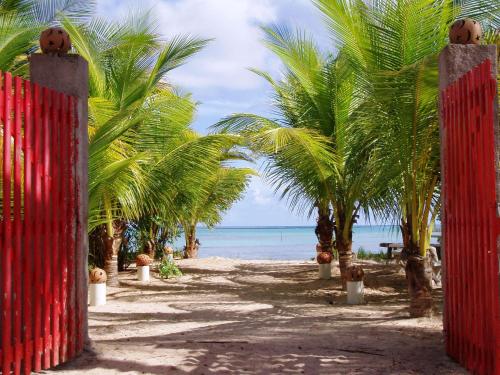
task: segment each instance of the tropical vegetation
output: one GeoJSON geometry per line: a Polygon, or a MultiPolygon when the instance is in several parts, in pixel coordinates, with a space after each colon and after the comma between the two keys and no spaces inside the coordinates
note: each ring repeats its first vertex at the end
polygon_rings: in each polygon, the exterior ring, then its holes
{"type": "Polygon", "coordinates": [[[432,309],[431,284],[428,270],[427,251],[430,245],[430,238],[440,207],[439,127],[437,105],[437,55],[446,44],[449,26],[458,15],[471,15],[483,21],[485,27],[498,23],[498,6],[490,3],[469,2],[464,6],[449,0],[393,0],[370,2],[343,0],[314,0],[326,20],[336,52],[322,54],[312,39],[303,32],[277,26],[264,29],[267,47],[280,58],[285,72],[278,82],[267,73],[255,71],[273,87],[276,118],[267,118],[250,114],[235,114],[223,120],[215,127],[219,130],[241,134],[266,158],[264,169],[271,181],[294,208],[301,201],[308,206],[310,214],[316,207],[318,224],[316,230],[321,248],[328,250],[331,245],[337,250],[342,275],[352,261],[352,228],[361,210],[368,218],[372,215],[387,221],[397,221],[400,225],[405,249],[406,273],[411,301],[410,311],[413,316],[429,315],[432,309]],[[286,138],[282,134],[295,134],[286,138]]]}
{"type": "Polygon", "coordinates": [[[105,267],[112,282],[118,270],[118,253],[123,242],[123,232],[127,221],[134,220],[149,229],[150,238],[142,236],[145,249],[154,257],[158,235],[174,231],[179,223],[203,221],[213,225],[220,217],[218,210],[227,209],[240,195],[246,185],[246,171],[227,167],[222,170],[221,155],[231,153],[231,149],[238,144],[240,138],[229,135],[200,136],[189,128],[195,113],[195,105],[190,96],[179,92],[165,81],[166,75],[204,47],[208,41],[179,35],[167,41],[162,41],[148,13],[141,16],[136,15],[120,24],[95,19],[85,24],[78,24],[66,18],[61,22],[72,38],[75,49],[89,62],[90,82],[89,115],[89,227],[92,241],[98,254],[104,254],[105,267]],[[215,200],[209,195],[225,181],[236,182],[223,175],[225,170],[230,178],[237,174],[243,183],[223,186],[224,200],[215,200]],[[201,213],[194,214],[196,207],[189,210],[189,206],[209,198],[218,205],[206,210],[212,217],[200,217],[201,213]]]}
{"type": "MultiPolygon", "coordinates": [[[[192,234],[194,222],[214,225],[221,220],[221,213],[240,197],[253,170],[232,167],[230,161],[245,156],[234,149],[241,141],[239,137],[231,135],[214,135],[202,136],[190,129],[196,110],[196,104],[190,96],[168,82],[168,74],[206,46],[208,40],[180,35],[164,41],[151,13],[134,14],[120,23],[94,17],[94,2],[77,0],[13,1],[0,1],[0,69],[9,70],[18,75],[27,75],[27,55],[38,50],[38,38],[41,31],[50,25],[61,24],[69,34],[74,50],[87,60],[89,67],[89,222],[90,263],[106,268],[109,284],[117,284],[118,254],[132,237],[139,243],[139,248],[153,256],[156,250],[177,235],[181,224],[192,234]]],[[[192,248],[192,242],[187,240],[186,248],[192,248]]]]}
{"type": "Polygon", "coordinates": [[[255,71],[269,82],[274,91],[274,103],[278,117],[270,119],[250,114],[239,114],[228,117],[217,125],[218,130],[242,133],[267,159],[265,173],[284,197],[288,197],[292,206],[303,210],[306,206],[311,214],[315,209],[317,216],[316,232],[322,251],[332,251],[332,247],[338,252],[340,269],[344,281],[347,267],[352,266],[352,229],[360,211],[367,208],[371,199],[380,194],[382,184],[377,183],[379,172],[375,160],[377,144],[367,142],[367,136],[360,125],[362,118],[353,115],[360,103],[355,94],[355,77],[346,57],[342,53],[337,56],[324,55],[306,33],[277,26],[263,29],[266,35],[266,44],[281,60],[285,69],[284,78],[276,82],[268,73],[255,71]]]}

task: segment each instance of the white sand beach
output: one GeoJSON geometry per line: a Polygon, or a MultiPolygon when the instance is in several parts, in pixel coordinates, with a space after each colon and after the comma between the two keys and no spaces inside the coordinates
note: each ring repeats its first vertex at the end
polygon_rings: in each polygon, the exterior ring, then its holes
{"type": "Polygon", "coordinates": [[[408,302],[404,274],[398,266],[363,262],[366,272],[366,305],[350,306],[345,303],[345,294],[339,286],[338,268],[334,270],[334,279],[326,281],[317,279],[317,263],[290,261],[246,261],[218,258],[177,261],[185,275],[177,279],[160,280],[155,273],[150,284],[142,285],[135,279],[135,268],[121,274],[121,288],[108,289],[108,303],[104,306],[90,308],[89,321],[93,348],[74,361],[46,373],[51,374],[278,374],[288,373],[309,374],[463,374],[467,373],[445,355],[441,321],[441,290],[435,293],[436,313],[434,318],[409,319],[407,311],[408,302]]]}

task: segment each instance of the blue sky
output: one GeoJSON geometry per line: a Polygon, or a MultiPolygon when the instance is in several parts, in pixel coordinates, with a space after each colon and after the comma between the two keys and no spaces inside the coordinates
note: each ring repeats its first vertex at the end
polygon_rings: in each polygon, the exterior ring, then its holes
{"type": "MultiPolygon", "coordinates": [[[[320,14],[310,0],[98,0],[98,12],[101,16],[115,19],[124,17],[131,11],[152,9],[160,27],[159,31],[167,38],[179,34],[189,34],[207,38],[214,38],[207,48],[169,76],[167,80],[192,93],[194,99],[200,103],[194,128],[201,133],[206,133],[208,128],[221,118],[233,113],[246,112],[266,115],[270,113],[270,89],[262,79],[248,71],[249,66],[270,72],[274,77],[280,77],[280,62],[261,44],[262,34],[258,26],[275,23],[301,28],[312,32],[321,47],[330,49],[330,42],[320,14]]],[[[314,225],[314,219],[307,219],[306,213],[290,212],[285,201],[280,201],[275,195],[271,186],[259,177],[254,177],[243,199],[235,204],[225,216],[221,225],[231,226],[256,225],[314,225]]]]}

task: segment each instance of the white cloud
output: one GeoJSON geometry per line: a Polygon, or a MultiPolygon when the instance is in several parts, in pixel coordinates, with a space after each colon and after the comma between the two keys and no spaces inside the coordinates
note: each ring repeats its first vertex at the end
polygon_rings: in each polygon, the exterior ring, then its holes
{"type": "Polygon", "coordinates": [[[161,2],[157,3],[158,15],[163,31],[167,36],[182,33],[190,33],[201,37],[214,39],[210,44],[199,56],[195,57],[186,69],[180,69],[173,73],[172,79],[190,87],[214,87],[236,89],[253,89],[262,83],[246,68],[251,67],[266,68],[266,61],[270,58],[270,54],[260,42],[262,35],[259,29],[259,25],[275,21],[277,11],[270,0],[219,0],[215,1],[197,0],[185,0],[177,2],[161,2]]]}
{"type": "Polygon", "coordinates": [[[275,200],[272,190],[270,186],[266,184],[260,177],[253,177],[249,189],[253,202],[258,205],[268,205],[275,200]]]}
{"type": "MultiPolygon", "coordinates": [[[[175,83],[191,89],[202,88],[253,89],[263,86],[264,82],[246,69],[250,67],[255,67],[263,69],[273,65],[271,55],[261,43],[262,35],[258,25],[273,23],[277,20],[278,9],[275,2],[268,0],[209,0],[155,1],[148,0],[140,3],[143,9],[151,8],[160,25],[160,32],[168,38],[179,34],[189,34],[205,38],[214,39],[205,50],[190,60],[187,65],[174,71],[170,78],[175,83]]],[[[110,14],[114,17],[119,17],[138,6],[136,1],[122,1],[112,6],[112,2],[99,0],[99,10],[101,14],[110,14]]]]}

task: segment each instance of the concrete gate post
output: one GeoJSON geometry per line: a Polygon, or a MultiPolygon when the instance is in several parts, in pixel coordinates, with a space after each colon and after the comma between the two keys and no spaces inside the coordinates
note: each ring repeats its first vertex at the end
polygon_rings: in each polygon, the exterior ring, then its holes
{"type": "Polygon", "coordinates": [[[76,276],[78,284],[75,296],[80,316],[76,320],[81,323],[86,343],[89,343],[88,330],[88,310],[87,306],[88,292],[88,235],[87,231],[88,221],[88,94],[88,62],[79,55],[70,54],[66,55],[32,54],[30,58],[30,82],[73,96],[77,99],[77,110],[78,124],[75,135],[76,145],[76,164],[75,168],[77,208],[75,243],[76,247],[76,276]]]}

